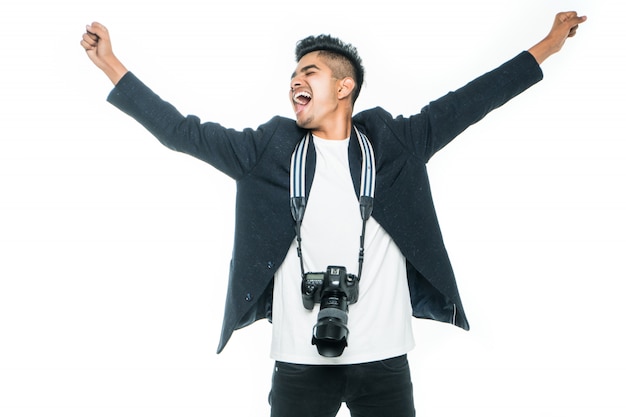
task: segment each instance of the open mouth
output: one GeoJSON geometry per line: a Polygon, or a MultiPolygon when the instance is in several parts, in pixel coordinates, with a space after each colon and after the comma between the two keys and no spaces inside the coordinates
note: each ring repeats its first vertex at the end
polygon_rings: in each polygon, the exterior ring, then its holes
{"type": "Polygon", "coordinates": [[[300,112],[301,110],[309,104],[312,98],[311,94],[305,91],[298,91],[300,92],[296,92],[293,96],[293,102],[295,106],[296,113],[300,112]]]}

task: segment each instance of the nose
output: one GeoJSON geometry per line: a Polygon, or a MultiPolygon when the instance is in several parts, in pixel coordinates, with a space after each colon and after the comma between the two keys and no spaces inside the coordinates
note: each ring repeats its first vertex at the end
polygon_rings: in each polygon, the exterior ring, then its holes
{"type": "Polygon", "coordinates": [[[298,77],[293,77],[290,84],[291,84],[291,91],[293,91],[297,88],[301,86],[302,86],[302,82],[300,81],[298,77]]]}

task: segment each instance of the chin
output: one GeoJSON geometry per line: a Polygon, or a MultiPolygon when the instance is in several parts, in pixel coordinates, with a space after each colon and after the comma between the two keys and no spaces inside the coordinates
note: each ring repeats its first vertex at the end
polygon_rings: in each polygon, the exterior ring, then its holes
{"type": "Polygon", "coordinates": [[[296,123],[300,128],[307,129],[311,129],[312,120],[308,119],[300,119],[296,118],[296,123]]]}

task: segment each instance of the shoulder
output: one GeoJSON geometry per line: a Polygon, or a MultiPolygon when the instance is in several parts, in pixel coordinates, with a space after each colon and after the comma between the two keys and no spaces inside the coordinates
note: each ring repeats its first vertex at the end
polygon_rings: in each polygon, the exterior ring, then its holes
{"type": "Polygon", "coordinates": [[[355,127],[367,135],[375,135],[379,136],[382,132],[387,132],[390,130],[394,130],[394,121],[392,115],[384,109],[380,107],[377,107],[362,111],[352,117],[355,127]]]}
{"type": "Polygon", "coordinates": [[[400,139],[406,135],[406,130],[404,126],[405,118],[400,116],[394,118],[388,111],[380,107],[375,107],[358,113],[353,118],[353,122],[356,128],[360,130],[367,135],[376,136],[378,141],[394,137],[400,139]]]}
{"type": "Polygon", "coordinates": [[[303,130],[297,126],[295,120],[282,116],[277,115],[273,117],[268,121],[261,125],[260,125],[258,129],[268,128],[272,128],[280,130],[289,131],[298,131],[303,130]]]}
{"type": "Polygon", "coordinates": [[[392,117],[390,113],[381,107],[377,107],[369,109],[360,112],[353,117],[354,124],[367,124],[372,122],[388,120],[391,121],[392,117]]]}
{"type": "Polygon", "coordinates": [[[278,144],[282,143],[286,145],[298,142],[307,131],[297,126],[296,122],[292,119],[281,116],[275,116],[268,121],[254,129],[254,131],[264,137],[274,140],[278,140],[278,144]]]}

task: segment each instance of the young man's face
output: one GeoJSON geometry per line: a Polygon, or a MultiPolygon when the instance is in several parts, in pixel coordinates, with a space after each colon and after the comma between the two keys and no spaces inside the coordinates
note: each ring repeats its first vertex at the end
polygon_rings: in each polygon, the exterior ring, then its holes
{"type": "Polygon", "coordinates": [[[291,80],[290,98],[295,114],[297,123],[300,127],[311,130],[322,129],[325,122],[332,120],[332,116],[337,110],[339,103],[338,93],[340,88],[341,80],[334,78],[331,68],[327,65],[323,57],[319,57],[319,52],[311,52],[300,59],[291,80]]]}

